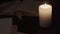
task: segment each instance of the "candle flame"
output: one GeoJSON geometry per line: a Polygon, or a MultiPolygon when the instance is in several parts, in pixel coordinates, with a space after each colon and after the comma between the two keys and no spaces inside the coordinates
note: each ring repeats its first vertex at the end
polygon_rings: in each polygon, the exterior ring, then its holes
{"type": "Polygon", "coordinates": [[[44,8],[46,9],[52,6],[46,3],[43,4],[39,6],[42,8],[44,8]]]}

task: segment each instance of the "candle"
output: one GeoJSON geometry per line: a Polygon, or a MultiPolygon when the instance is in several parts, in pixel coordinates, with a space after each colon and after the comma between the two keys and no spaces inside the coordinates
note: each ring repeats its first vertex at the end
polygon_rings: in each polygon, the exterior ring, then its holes
{"type": "Polygon", "coordinates": [[[39,16],[40,26],[43,27],[47,27],[51,24],[52,12],[52,6],[46,3],[45,4],[39,5],[39,16]]]}

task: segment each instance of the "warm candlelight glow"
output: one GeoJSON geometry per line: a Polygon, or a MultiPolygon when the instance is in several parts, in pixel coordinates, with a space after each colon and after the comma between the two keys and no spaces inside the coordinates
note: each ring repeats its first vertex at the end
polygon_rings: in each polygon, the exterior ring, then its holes
{"type": "Polygon", "coordinates": [[[45,26],[49,26],[46,24],[51,24],[49,22],[51,21],[52,13],[52,6],[46,3],[45,3],[39,6],[39,14],[40,22],[40,26],[47,27],[45,26]]]}
{"type": "Polygon", "coordinates": [[[46,3],[39,6],[42,8],[45,8],[46,9],[51,7],[52,6],[46,3]]]}

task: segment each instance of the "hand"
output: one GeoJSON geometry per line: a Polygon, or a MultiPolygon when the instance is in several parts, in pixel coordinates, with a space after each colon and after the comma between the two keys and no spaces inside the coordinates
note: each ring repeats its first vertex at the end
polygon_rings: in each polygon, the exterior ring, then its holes
{"type": "Polygon", "coordinates": [[[17,31],[17,25],[12,25],[11,30],[11,34],[18,34],[17,31]]]}

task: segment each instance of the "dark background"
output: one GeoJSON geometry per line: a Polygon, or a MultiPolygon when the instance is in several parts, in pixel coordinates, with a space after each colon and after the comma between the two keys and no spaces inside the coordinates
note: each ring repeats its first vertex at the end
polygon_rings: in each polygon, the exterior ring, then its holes
{"type": "MultiPolygon", "coordinates": [[[[49,2],[48,3],[52,1],[52,3],[51,3],[53,6],[53,16],[52,14],[53,18],[52,16],[52,22],[56,23],[55,24],[56,30],[58,32],[60,32],[60,0],[55,0],[51,1],[53,0],[48,0],[49,2]]],[[[0,4],[4,4],[3,3],[12,1],[14,0],[0,0],[0,4]]],[[[36,1],[40,1],[41,2],[43,0],[34,0],[36,1]]]]}

